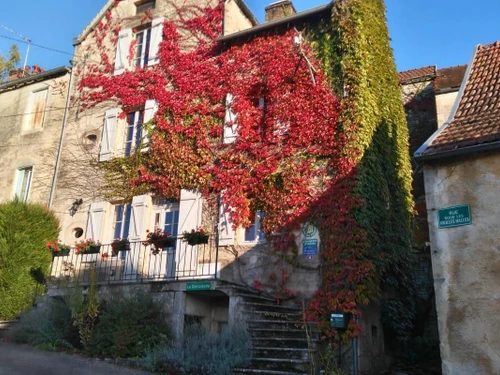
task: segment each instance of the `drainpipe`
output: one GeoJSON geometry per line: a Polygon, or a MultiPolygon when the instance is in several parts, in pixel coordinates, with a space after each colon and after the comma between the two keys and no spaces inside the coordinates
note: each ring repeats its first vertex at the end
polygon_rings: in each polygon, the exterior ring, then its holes
{"type": "Polygon", "coordinates": [[[62,151],[62,147],[65,133],[68,114],[70,102],[71,93],[74,71],[74,67],[75,61],[70,59],[71,68],[70,77],[68,88],[66,101],[61,131],[58,148],[56,160],[49,198],[48,207],[50,210],[52,207],[57,179],[62,151]]]}
{"type": "MultiPolygon", "coordinates": [[[[355,336],[353,339],[353,348],[352,346],[353,352],[353,375],[358,375],[358,336],[355,336]]],[[[357,322],[357,318],[355,317],[354,316],[354,321],[357,322]]]]}

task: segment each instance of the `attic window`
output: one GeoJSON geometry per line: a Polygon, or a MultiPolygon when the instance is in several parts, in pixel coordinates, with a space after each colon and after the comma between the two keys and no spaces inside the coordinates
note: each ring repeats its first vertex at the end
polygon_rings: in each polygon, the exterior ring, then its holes
{"type": "Polygon", "coordinates": [[[136,14],[138,14],[147,10],[156,8],[155,7],[155,4],[156,0],[144,0],[135,3],[136,9],[136,14]]]}

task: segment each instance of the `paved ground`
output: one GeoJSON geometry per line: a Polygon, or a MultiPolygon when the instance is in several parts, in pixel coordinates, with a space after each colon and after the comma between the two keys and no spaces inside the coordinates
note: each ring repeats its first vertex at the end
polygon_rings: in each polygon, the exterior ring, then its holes
{"type": "Polygon", "coordinates": [[[116,366],[94,359],[84,358],[79,356],[60,353],[43,351],[24,346],[21,346],[8,343],[0,342],[0,375],[105,375],[151,375],[151,373],[144,372],[116,366]]]}

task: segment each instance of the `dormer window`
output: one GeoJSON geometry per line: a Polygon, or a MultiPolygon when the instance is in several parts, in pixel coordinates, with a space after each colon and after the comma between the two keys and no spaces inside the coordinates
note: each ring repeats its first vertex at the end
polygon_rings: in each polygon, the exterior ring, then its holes
{"type": "Polygon", "coordinates": [[[150,9],[154,9],[155,7],[155,0],[144,0],[135,3],[136,9],[136,14],[138,14],[150,9]]]}

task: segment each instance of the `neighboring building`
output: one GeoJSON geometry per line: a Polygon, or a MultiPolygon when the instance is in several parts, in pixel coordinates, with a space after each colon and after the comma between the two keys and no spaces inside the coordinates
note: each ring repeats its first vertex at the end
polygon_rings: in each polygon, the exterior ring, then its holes
{"type": "Polygon", "coordinates": [[[18,71],[12,72],[8,81],[0,84],[0,123],[2,130],[0,168],[1,172],[0,183],[0,201],[6,201],[16,197],[23,201],[28,201],[47,205],[49,201],[64,113],[69,75],[69,70],[66,66],[43,72],[37,66],[32,70],[28,68],[24,73],[18,71]]]}
{"type": "Polygon", "coordinates": [[[500,85],[500,41],[493,44],[477,47],[467,71],[449,118],[415,153],[416,163],[423,164],[434,281],[443,371],[443,375],[500,374],[500,362],[497,357],[500,352],[500,322],[496,314],[500,303],[498,245],[500,238],[496,223],[500,217],[500,209],[496,202],[500,185],[500,85]]]}
{"type": "MultiPolygon", "coordinates": [[[[177,20],[176,4],[166,0],[146,1],[110,0],[75,41],[75,79],[72,104],[70,108],[54,204],[54,209],[62,215],[61,241],[72,245],[81,240],[93,238],[104,244],[101,253],[55,258],[51,275],[57,278],[75,276],[87,283],[90,270],[95,270],[102,294],[123,292],[130,293],[139,288],[152,292],[165,301],[165,310],[170,316],[175,336],[181,337],[185,323],[198,322],[215,331],[244,319],[254,331],[273,330],[284,335],[294,334],[302,314],[295,308],[276,314],[275,299],[252,293],[249,287],[254,280],[267,280],[272,273],[288,267],[285,261],[271,254],[269,244],[260,228],[261,212],[252,213],[253,224],[246,228],[231,228],[225,209],[211,210],[199,192],[182,189],[178,200],[143,192],[132,196],[130,202],[104,196],[102,186],[106,183],[102,172],[96,165],[134,156],[144,131],[143,125],[153,119],[158,105],[152,98],[139,103],[121,117],[122,109],[112,102],[105,102],[91,108],[85,108],[88,91],[79,89],[90,61],[107,67],[109,75],[120,75],[125,71],[159,64],[158,50],[162,37],[163,20],[177,20]],[[189,246],[179,239],[165,251],[155,254],[143,245],[149,231],[165,230],[176,236],[202,225],[218,230],[206,245],[189,246]],[[131,248],[113,255],[110,244],[116,238],[129,238],[131,248]],[[114,61],[108,61],[95,48],[113,50],[114,61]],[[110,19],[122,20],[122,29],[115,28],[110,19]]],[[[225,4],[223,35],[218,39],[224,46],[243,45],[254,37],[331,22],[333,3],[296,14],[290,1],[282,1],[267,7],[267,23],[259,25],[241,0],[227,0],[225,4]]],[[[407,177],[406,160],[395,150],[405,150],[406,144],[399,136],[406,133],[402,108],[396,107],[395,121],[386,127],[391,136],[381,131],[367,137],[366,143],[392,138],[384,152],[394,164],[387,163],[382,158],[375,160],[378,150],[371,150],[370,159],[384,175],[384,211],[374,207],[369,220],[377,221],[376,217],[404,211],[403,220],[407,217],[411,199],[406,194],[410,189],[400,181],[407,177]]],[[[284,282],[288,289],[300,292],[306,301],[321,286],[321,241],[316,227],[304,224],[295,234],[297,253],[301,263],[284,282]],[[303,250],[306,236],[316,244],[309,255],[303,250]]],[[[368,374],[375,370],[374,361],[385,366],[384,345],[379,305],[363,306],[362,333],[359,339],[359,361],[361,374],[368,374]]],[[[260,364],[265,368],[266,361],[283,374],[298,373],[310,364],[308,347],[302,331],[298,347],[286,346],[277,351],[270,347],[260,347],[260,364]],[[271,352],[277,357],[269,358],[271,352]]],[[[391,246],[381,243],[379,251],[406,248],[407,240],[401,233],[406,231],[405,222],[398,222],[398,234],[391,234],[391,246]]],[[[226,125],[223,136],[225,143],[231,143],[236,134],[229,134],[232,128],[226,125]]],[[[367,133],[387,124],[382,117],[367,133]]],[[[397,90],[395,73],[389,78],[397,90]]],[[[388,65],[393,57],[388,53],[384,57],[388,65]]],[[[385,218],[383,225],[392,225],[392,219],[385,218]]],[[[195,4],[202,7],[207,3],[203,1],[195,4]]],[[[226,116],[232,116],[229,107],[226,116]]]]}

